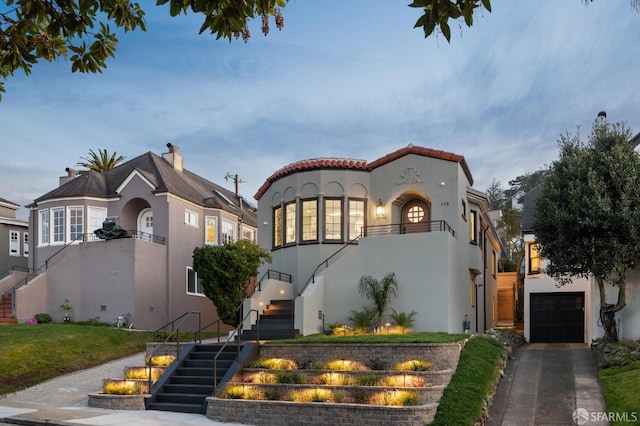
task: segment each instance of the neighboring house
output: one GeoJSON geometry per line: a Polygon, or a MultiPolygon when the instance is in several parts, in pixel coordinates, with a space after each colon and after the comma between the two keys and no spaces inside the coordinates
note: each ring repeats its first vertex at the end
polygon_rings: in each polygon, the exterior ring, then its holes
{"type": "Polygon", "coordinates": [[[0,198],[0,278],[4,277],[9,271],[15,268],[26,269],[28,264],[27,260],[29,255],[29,241],[28,222],[23,220],[17,219],[16,213],[20,206],[10,201],[0,198]]]}
{"type": "Polygon", "coordinates": [[[410,145],[372,162],[352,159],[327,158],[300,161],[281,168],[268,178],[255,196],[258,201],[259,244],[271,252],[273,263],[263,266],[271,278],[283,273],[291,277],[291,284],[274,278],[263,282],[262,289],[245,303],[245,309],[262,310],[273,298],[295,299],[295,328],[304,335],[322,332],[324,322],[347,324],[352,311],[359,311],[371,301],[358,293],[358,282],[364,274],[380,280],[389,273],[395,273],[399,287],[397,296],[391,300],[390,308],[405,312],[417,311],[413,329],[449,332],[481,332],[494,326],[497,318],[497,258],[502,246],[487,214],[488,200],[486,195],[472,188],[473,178],[463,155],[410,145]]]}
{"type": "Polygon", "coordinates": [[[519,211],[522,212],[524,207],[523,198],[526,192],[522,190],[518,190],[511,198],[511,208],[519,211]]]}
{"type": "MultiPolygon", "coordinates": [[[[588,342],[604,334],[599,320],[600,296],[595,280],[586,278],[574,279],[570,284],[561,286],[552,278],[544,273],[545,260],[539,256],[532,225],[536,199],[540,195],[542,187],[538,186],[527,193],[524,198],[523,229],[525,244],[525,288],[524,303],[525,337],[529,342],[588,342]]],[[[640,338],[640,271],[634,271],[629,274],[626,290],[626,307],[616,314],[620,338],[635,339],[640,338]]],[[[607,285],[607,303],[616,303],[618,289],[607,285]]]]}
{"type": "Polygon", "coordinates": [[[40,272],[15,291],[16,317],[21,322],[40,312],[49,313],[58,323],[71,314],[73,320],[97,319],[114,324],[119,314],[126,314],[137,328],[155,329],[187,312],[194,311],[202,313],[202,326],[217,319],[214,304],[204,295],[192,266],[193,248],[209,244],[217,245],[243,238],[256,240],[256,209],[234,193],[183,168],[183,157],[178,152],[178,147],[167,144],[169,150],[161,156],[148,152],[103,173],[88,171],[81,173],[68,169],[59,187],[38,198],[30,206],[31,251],[29,257],[29,267],[40,272]],[[114,222],[125,231],[125,238],[99,239],[93,231],[103,228],[106,220],[107,227],[114,222]],[[73,310],[62,307],[68,301],[73,310]]]}

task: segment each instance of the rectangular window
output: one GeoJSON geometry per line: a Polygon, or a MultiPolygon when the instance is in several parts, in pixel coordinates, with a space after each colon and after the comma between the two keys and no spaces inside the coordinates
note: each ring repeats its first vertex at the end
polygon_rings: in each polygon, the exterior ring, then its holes
{"type": "Polygon", "coordinates": [[[282,212],[282,207],[279,206],[274,209],[273,226],[273,246],[278,247],[282,246],[283,241],[282,240],[282,231],[283,231],[282,227],[283,223],[282,212]]]}
{"type": "Polygon", "coordinates": [[[250,241],[255,242],[255,231],[253,228],[245,227],[247,226],[242,226],[242,239],[250,241]]]}
{"type": "Polygon", "coordinates": [[[296,224],[297,220],[296,213],[296,202],[291,202],[286,204],[285,205],[285,244],[295,244],[296,240],[296,224]]]}
{"type": "Polygon", "coordinates": [[[20,254],[19,243],[20,243],[19,236],[20,233],[17,231],[10,231],[9,233],[10,237],[9,246],[9,255],[14,256],[19,256],[20,254]]]}
{"type": "Polygon", "coordinates": [[[88,224],[87,233],[93,234],[96,229],[100,229],[103,227],[103,223],[107,216],[107,209],[105,208],[92,207],[88,207],[88,224]]]}
{"type": "Polygon", "coordinates": [[[497,266],[497,259],[496,252],[494,251],[492,251],[491,266],[491,273],[494,277],[496,276],[497,266]]]}
{"type": "Polygon", "coordinates": [[[222,219],[222,225],[221,229],[222,235],[222,244],[232,243],[237,240],[236,235],[236,228],[235,223],[224,219],[222,219]]]}
{"type": "Polygon", "coordinates": [[[24,232],[23,235],[23,255],[26,257],[28,257],[29,253],[29,236],[28,232],[24,232]]]}
{"type": "Polygon", "coordinates": [[[217,233],[218,225],[218,221],[217,217],[209,216],[205,216],[205,244],[210,245],[218,245],[217,233]]]}
{"type": "Polygon", "coordinates": [[[325,219],[324,230],[324,236],[325,240],[329,240],[342,241],[342,199],[324,199],[324,215],[325,219]]]}
{"type": "Polygon", "coordinates": [[[204,295],[204,292],[202,286],[201,280],[198,278],[197,273],[192,267],[187,267],[187,275],[186,279],[187,283],[187,293],[189,294],[204,295]]]}
{"type": "Polygon", "coordinates": [[[470,242],[474,244],[478,244],[477,229],[477,212],[474,210],[470,210],[469,218],[470,234],[470,242]]]}
{"type": "Polygon", "coordinates": [[[50,240],[50,213],[48,209],[39,211],[39,244],[44,245],[49,244],[50,240]]]}
{"type": "Polygon", "coordinates": [[[65,237],[65,221],[64,208],[56,208],[52,209],[53,221],[53,234],[52,243],[64,243],[65,237]]]}
{"type": "Polygon", "coordinates": [[[540,273],[540,265],[539,248],[537,244],[528,244],[529,258],[529,274],[536,274],[540,273]]]}
{"type": "Polygon", "coordinates": [[[348,211],[349,223],[349,240],[353,240],[357,238],[362,234],[365,223],[365,215],[366,209],[364,200],[357,200],[351,199],[348,201],[348,205],[349,213],[348,211]]]}
{"type": "Polygon", "coordinates": [[[307,200],[302,201],[302,241],[316,241],[318,238],[318,218],[317,199],[307,200]]]}
{"type": "Polygon", "coordinates": [[[190,225],[188,226],[198,227],[198,214],[195,212],[185,209],[185,224],[190,225]]]}
{"type": "Polygon", "coordinates": [[[68,207],[69,233],[69,241],[81,240],[84,232],[84,207],[68,207]]]}

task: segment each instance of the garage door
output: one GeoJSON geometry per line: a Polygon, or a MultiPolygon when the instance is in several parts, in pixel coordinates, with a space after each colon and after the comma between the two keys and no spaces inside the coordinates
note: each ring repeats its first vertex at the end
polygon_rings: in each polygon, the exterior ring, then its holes
{"type": "Polygon", "coordinates": [[[534,293],[530,295],[530,322],[531,342],[584,342],[584,292],[570,292],[568,293],[534,293]]]}

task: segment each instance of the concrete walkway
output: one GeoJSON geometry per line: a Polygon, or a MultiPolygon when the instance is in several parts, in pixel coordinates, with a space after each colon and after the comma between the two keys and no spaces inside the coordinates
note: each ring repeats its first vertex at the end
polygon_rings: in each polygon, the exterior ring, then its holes
{"type": "Polygon", "coordinates": [[[606,421],[598,421],[598,413],[604,413],[606,409],[599,380],[597,367],[587,344],[527,344],[516,349],[499,384],[498,389],[489,412],[488,426],[543,425],[609,425],[606,421]]]}

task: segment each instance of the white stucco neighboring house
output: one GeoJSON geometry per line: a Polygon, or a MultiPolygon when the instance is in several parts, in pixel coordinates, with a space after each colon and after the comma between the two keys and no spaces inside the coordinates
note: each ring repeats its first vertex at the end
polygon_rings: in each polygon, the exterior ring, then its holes
{"type": "MultiPolygon", "coordinates": [[[[258,202],[259,245],[270,251],[274,261],[263,269],[287,274],[292,278],[296,329],[302,335],[323,332],[323,323],[347,323],[351,312],[360,310],[370,302],[357,291],[358,282],[363,275],[369,275],[379,280],[389,273],[394,272],[399,285],[398,297],[391,299],[391,308],[405,312],[416,311],[414,330],[426,331],[463,332],[467,321],[468,332],[481,332],[494,326],[497,316],[497,261],[501,246],[489,216],[487,195],[473,188],[473,179],[466,161],[462,155],[410,145],[371,162],[356,159],[324,158],[300,161],[283,167],[271,175],[255,195],[258,202]]],[[[247,308],[260,309],[265,301],[256,299],[247,303],[247,308]]],[[[278,279],[263,283],[263,288],[278,287],[278,279]]]]}

